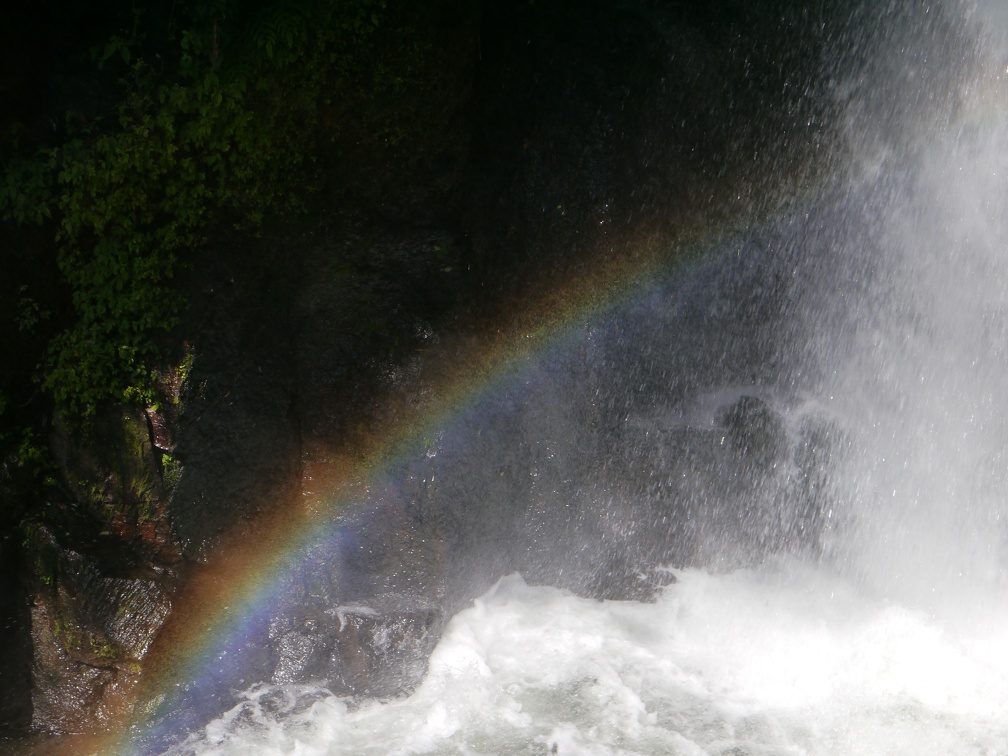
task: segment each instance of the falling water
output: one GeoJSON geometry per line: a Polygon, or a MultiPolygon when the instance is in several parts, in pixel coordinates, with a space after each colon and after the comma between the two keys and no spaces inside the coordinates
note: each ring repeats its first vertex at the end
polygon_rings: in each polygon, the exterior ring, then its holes
{"type": "Polygon", "coordinates": [[[259,684],[245,691],[239,704],[175,748],[179,753],[688,754],[1008,753],[1008,254],[1008,76],[997,11],[917,5],[868,14],[856,38],[837,39],[828,87],[842,140],[817,191],[788,200],[765,223],[726,234],[700,262],[642,285],[633,301],[583,326],[573,344],[528,366],[510,392],[446,429],[432,446],[427,506],[446,517],[455,548],[450,592],[460,602],[419,687],[409,697],[380,702],[341,698],[320,687],[259,684]],[[599,600],[638,591],[654,601],[599,600]],[[478,514],[466,514],[466,496],[483,502],[478,514]],[[521,486],[509,482],[516,467],[526,471],[521,486]]]}

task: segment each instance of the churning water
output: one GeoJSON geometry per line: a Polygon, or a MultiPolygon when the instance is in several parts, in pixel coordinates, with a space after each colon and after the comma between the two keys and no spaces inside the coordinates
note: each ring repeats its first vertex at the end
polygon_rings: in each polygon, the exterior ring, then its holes
{"type": "MultiPolygon", "coordinates": [[[[561,587],[533,586],[509,574],[450,620],[419,689],[403,700],[362,702],[334,696],[321,688],[261,684],[246,691],[240,703],[175,749],[184,753],[411,754],[1008,754],[1008,146],[1008,58],[995,30],[982,37],[978,10],[944,11],[916,4],[870,17],[887,21],[835,46],[836,68],[828,84],[844,142],[816,196],[797,198],[761,228],[740,231],[688,271],[647,285],[634,303],[587,327],[572,354],[587,355],[581,368],[525,402],[550,409],[523,414],[524,432],[556,435],[543,459],[570,457],[582,436],[556,432],[555,404],[573,394],[595,413],[586,453],[604,471],[575,485],[540,485],[528,534],[511,545],[527,557],[553,552],[554,566],[531,576],[517,559],[494,564],[561,587]],[[624,547],[659,563],[678,579],[649,602],[583,599],[569,570],[595,564],[546,522],[558,512],[606,511],[583,529],[615,555],[624,547]]],[[[542,369],[573,368],[566,357],[542,369]]]]}
{"type": "Polygon", "coordinates": [[[204,730],[198,753],[395,754],[991,754],[1004,753],[1008,737],[1008,658],[1005,608],[989,605],[977,614],[978,624],[951,629],[924,612],[863,595],[845,580],[793,563],[717,576],[689,570],[654,603],[590,601],[553,588],[528,586],[517,576],[507,577],[453,620],[433,656],[427,678],[411,698],[387,703],[367,703],[357,708],[318,689],[262,686],[247,691],[243,702],[204,730]]]}

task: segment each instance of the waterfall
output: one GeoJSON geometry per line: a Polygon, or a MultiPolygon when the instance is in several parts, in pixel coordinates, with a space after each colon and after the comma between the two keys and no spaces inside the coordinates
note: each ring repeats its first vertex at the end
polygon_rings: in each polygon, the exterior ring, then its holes
{"type": "Polygon", "coordinates": [[[837,500],[836,562],[860,582],[881,594],[933,604],[968,594],[973,587],[1003,587],[1006,537],[1004,451],[1008,436],[998,408],[1004,393],[1005,360],[1006,234],[1005,90],[1004,50],[978,43],[974,26],[956,24],[957,16],[924,7],[909,11],[903,27],[860,42],[874,61],[838,84],[847,98],[843,105],[851,157],[842,174],[841,190],[822,218],[799,231],[801,253],[815,280],[799,310],[806,338],[826,369],[817,397],[840,418],[849,437],[849,451],[832,480],[837,500]]]}
{"type": "Polygon", "coordinates": [[[1008,414],[1008,56],[996,7],[895,2],[882,9],[868,3],[850,10],[842,33],[830,39],[819,96],[829,99],[836,141],[821,159],[822,180],[771,203],[770,213],[710,234],[702,257],[641,281],[631,296],[576,324],[557,348],[529,360],[504,388],[445,423],[426,449],[416,503],[445,530],[450,620],[418,688],[408,697],[377,702],[334,695],[323,686],[261,683],[247,689],[238,704],[175,747],[177,753],[816,753],[1001,753],[1008,741],[1008,414]]]}

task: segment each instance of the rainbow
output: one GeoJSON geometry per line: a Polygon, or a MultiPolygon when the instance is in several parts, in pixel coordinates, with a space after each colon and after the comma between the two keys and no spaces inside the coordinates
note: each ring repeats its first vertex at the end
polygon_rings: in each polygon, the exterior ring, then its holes
{"type": "MultiPolygon", "coordinates": [[[[280,510],[264,514],[254,524],[228,535],[212,565],[195,568],[175,602],[177,608],[146,664],[139,700],[147,703],[98,746],[98,753],[143,753],[177,739],[178,733],[202,726],[205,721],[184,721],[182,702],[213,688],[208,675],[234,672],[241,659],[228,656],[278,606],[286,577],[296,570],[308,548],[326,538],[337,543],[353,536],[338,526],[337,516],[351,512],[371,517],[378,506],[373,492],[385,485],[406,460],[415,458],[425,441],[492,396],[511,387],[533,360],[569,345],[589,325],[625,308],[652,282],[695,259],[725,234],[709,231],[701,236],[682,234],[672,239],[656,234],[622,246],[618,253],[610,247],[560,284],[517,309],[521,314],[503,325],[484,326],[480,332],[446,340],[427,358],[419,383],[427,388],[422,404],[410,397],[389,396],[379,418],[344,447],[327,450],[323,480],[315,477],[313,494],[280,510]]],[[[704,224],[690,223],[687,228],[700,228],[704,224]]]]}

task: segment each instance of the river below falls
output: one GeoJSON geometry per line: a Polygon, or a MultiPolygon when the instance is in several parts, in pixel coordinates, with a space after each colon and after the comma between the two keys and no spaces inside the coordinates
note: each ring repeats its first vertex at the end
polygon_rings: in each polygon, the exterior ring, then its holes
{"type": "Polygon", "coordinates": [[[654,603],[587,600],[557,589],[527,585],[519,575],[509,575],[452,620],[432,657],[428,675],[411,697],[387,702],[354,702],[315,687],[259,685],[246,690],[240,703],[174,749],[171,753],[228,754],[995,754],[1008,753],[1008,609],[1003,590],[977,589],[976,595],[943,596],[940,612],[865,594],[841,577],[794,562],[777,562],[720,576],[701,571],[676,571],[678,582],[665,588],[654,603]]]}

